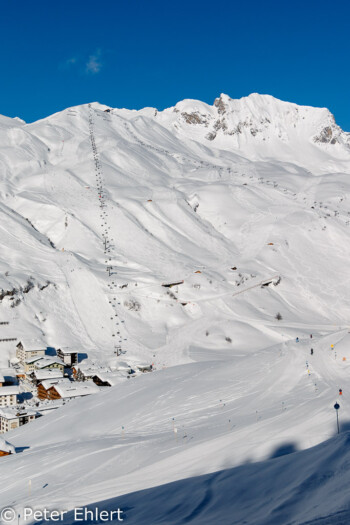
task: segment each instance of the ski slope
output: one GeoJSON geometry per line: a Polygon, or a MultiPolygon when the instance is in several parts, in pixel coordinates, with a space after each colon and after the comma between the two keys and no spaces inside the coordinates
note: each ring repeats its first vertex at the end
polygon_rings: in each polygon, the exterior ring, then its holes
{"type": "MultiPolygon", "coordinates": [[[[52,347],[69,346],[109,366],[117,363],[115,348],[120,346],[128,363],[154,363],[155,372],[127,380],[94,396],[76,400],[26,426],[5,435],[20,453],[1,459],[0,506],[13,505],[19,510],[25,505],[66,510],[118,497],[118,506],[131,508],[127,523],[175,523],[302,523],[345,510],[347,500],[340,498],[332,505],[317,484],[305,488],[313,497],[304,502],[305,516],[301,517],[298,498],[291,498],[286,515],[276,510],[284,498],[283,484],[275,484],[284,469],[292,473],[283,477],[299,491],[308,475],[316,475],[322,452],[330,456],[333,445],[338,452],[334,460],[334,486],[340,488],[342,481],[337,462],[347,435],[333,439],[336,429],[334,403],[339,398],[341,423],[347,428],[350,354],[349,337],[350,285],[346,270],[349,258],[349,184],[350,162],[349,134],[339,129],[328,110],[302,107],[255,94],[236,102],[223,94],[211,107],[198,101],[184,101],[162,112],[149,108],[139,111],[120,110],[94,103],[69,109],[32,124],[3,117],[0,122],[0,241],[3,247],[0,259],[0,319],[11,323],[0,327],[1,337],[40,338],[52,347]],[[199,511],[200,493],[214,491],[213,502],[205,515],[199,511]],[[149,496],[158,512],[147,522],[144,502],[149,496]],[[243,505],[240,485],[251,488],[250,504],[243,505]],[[184,512],[172,517],[171,507],[185,501],[184,512]],[[221,494],[228,494],[233,484],[233,503],[223,503],[221,494]],[[273,492],[270,502],[255,484],[273,492]],[[186,500],[191,488],[199,495],[191,503],[186,500]],[[298,476],[294,460],[304,465],[298,476]],[[296,453],[272,460],[283,451],[296,453]],[[176,481],[175,491],[165,485],[176,481]],[[162,285],[180,283],[169,288],[162,285]]],[[[0,343],[0,365],[4,368],[14,352],[15,343],[0,343]]]]}

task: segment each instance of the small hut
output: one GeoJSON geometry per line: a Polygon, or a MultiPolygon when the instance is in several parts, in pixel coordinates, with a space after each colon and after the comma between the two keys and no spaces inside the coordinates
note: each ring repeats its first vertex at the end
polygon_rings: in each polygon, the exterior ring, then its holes
{"type": "Polygon", "coordinates": [[[0,436],[0,457],[10,455],[15,453],[15,448],[10,444],[2,438],[0,436]]]}
{"type": "Polygon", "coordinates": [[[151,364],[140,364],[136,366],[138,370],[144,373],[147,372],[151,372],[153,369],[153,365],[151,364]]]}

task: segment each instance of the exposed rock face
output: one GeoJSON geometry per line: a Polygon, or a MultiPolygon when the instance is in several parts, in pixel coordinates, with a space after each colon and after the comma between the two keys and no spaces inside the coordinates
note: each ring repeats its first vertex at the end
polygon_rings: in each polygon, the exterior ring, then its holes
{"type": "Polygon", "coordinates": [[[225,120],[225,118],[221,118],[223,119],[218,119],[214,124],[214,130],[217,131],[221,129],[223,132],[227,131],[227,124],[225,120]]]}
{"type": "Polygon", "coordinates": [[[203,124],[207,126],[208,125],[207,120],[198,114],[198,112],[188,113],[184,112],[182,113],[181,114],[183,118],[184,118],[186,123],[191,124],[203,124]]]}
{"type": "Polygon", "coordinates": [[[321,132],[318,136],[314,137],[314,141],[317,143],[320,143],[335,144],[339,142],[337,137],[333,135],[333,131],[331,126],[326,126],[321,132]]]}
{"type": "Polygon", "coordinates": [[[212,141],[216,138],[216,134],[213,130],[212,132],[209,132],[205,137],[207,140],[212,141]]]}
{"type": "Polygon", "coordinates": [[[232,145],[239,148],[243,145],[266,144],[276,142],[276,146],[280,141],[285,144],[302,140],[321,146],[328,145],[350,148],[350,133],[343,132],[335,122],[333,115],[326,108],[316,108],[285,102],[268,95],[253,94],[238,100],[232,99],[223,93],[214,102],[213,107],[198,101],[186,100],[179,103],[173,111],[180,114],[177,122],[196,126],[196,141],[200,135],[200,128],[208,129],[201,137],[211,142],[216,142],[225,137],[232,137],[232,145]]]}
{"type": "Polygon", "coordinates": [[[217,109],[218,114],[221,115],[225,114],[226,110],[226,107],[223,98],[222,94],[220,97],[220,98],[215,99],[214,104],[214,105],[217,109]]]}

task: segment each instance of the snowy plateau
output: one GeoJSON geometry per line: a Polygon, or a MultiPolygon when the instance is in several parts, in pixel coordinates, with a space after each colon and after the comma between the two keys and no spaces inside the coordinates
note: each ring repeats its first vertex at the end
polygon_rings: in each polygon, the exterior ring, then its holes
{"type": "MultiPolygon", "coordinates": [[[[43,341],[48,349],[67,347],[78,350],[81,358],[115,371],[122,360],[135,370],[139,364],[153,365],[152,371],[125,377],[91,395],[71,400],[46,415],[2,435],[17,452],[0,458],[0,508],[14,508],[13,522],[5,511],[2,523],[45,523],[23,515],[26,508],[64,512],[61,523],[77,523],[74,508],[99,509],[110,513],[109,522],[136,525],[241,525],[350,524],[350,277],[350,135],[339,128],[329,110],[301,106],[254,93],[237,101],[223,94],[211,105],[187,99],[164,111],[115,109],[96,103],[73,107],[31,124],[0,116],[0,323],[0,358],[0,370],[10,367],[19,341],[43,341]],[[339,402],[340,435],[333,404],[339,402]]],[[[101,518],[83,522],[103,523],[101,518]]]]}

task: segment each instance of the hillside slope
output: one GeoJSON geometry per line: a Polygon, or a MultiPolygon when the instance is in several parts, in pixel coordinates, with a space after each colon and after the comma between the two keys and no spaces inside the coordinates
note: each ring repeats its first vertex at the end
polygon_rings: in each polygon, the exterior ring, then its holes
{"type": "MultiPolygon", "coordinates": [[[[116,509],[122,509],[120,516],[126,523],[145,523],[175,525],[182,523],[206,525],[214,523],[237,525],[248,523],[252,525],[269,525],[273,523],[293,525],[338,525],[348,523],[350,518],[349,501],[345,488],[349,482],[349,470],[344,468],[344,463],[348,462],[349,448],[349,434],[348,433],[309,450],[262,462],[220,471],[208,475],[195,477],[116,498],[96,502],[88,506],[88,510],[103,509],[113,513],[111,523],[118,523],[116,509]]],[[[63,521],[64,525],[74,523],[74,511],[67,513],[63,521]]]]}
{"type": "MultiPolygon", "coordinates": [[[[282,445],[291,451],[315,445],[333,436],[335,423],[334,403],[342,387],[341,414],[347,414],[350,352],[348,331],[350,286],[346,271],[350,254],[349,135],[338,128],[328,110],[301,107],[256,94],[236,102],[223,94],[211,107],[198,101],[184,101],[160,113],[151,107],[137,112],[111,108],[95,103],[68,109],[32,124],[4,117],[0,122],[0,241],[3,247],[0,259],[0,319],[11,324],[0,327],[0,338],[39,339],[52,347],[69,346],[105,364],[116,364],[115,347],[120,346],[128,363],[152,362],[156,372],[128,380],[93,397],[75,401],[5,436],[23,453],[0,460],[4,487],[0,489],[1,504],[56,506],[69,509],[78,504],[85,504],[268,458],[282,445]],[[27,492],[29,478],[32,482],[31,496],[27,492]],[[179,283],[170,288],[161,285],[179,283]]],[[[14,342],[0,342],[0,366],[5,366],[14,352],[14,342]]]]}

